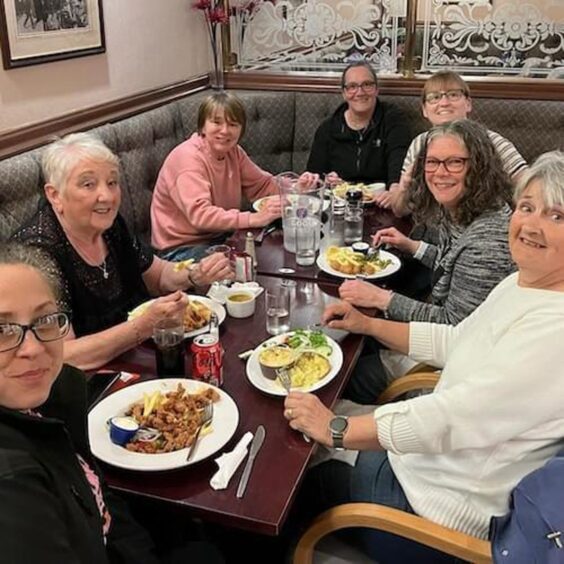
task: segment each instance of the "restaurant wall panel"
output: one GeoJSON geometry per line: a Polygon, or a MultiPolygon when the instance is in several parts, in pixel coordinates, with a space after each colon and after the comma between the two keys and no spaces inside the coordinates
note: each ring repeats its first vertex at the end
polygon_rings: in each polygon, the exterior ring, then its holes
{"type": "Polygon", "coordinates": [[[211,65],[208,40],[200,14],[191,9],[191,3],[185,0],[125,0],[113,1],[103,0],[106,41],[106,53],[97,55],[7,70],[0,68],[0,134],[101,104],[183,81],[208,72],[211,65]]]}

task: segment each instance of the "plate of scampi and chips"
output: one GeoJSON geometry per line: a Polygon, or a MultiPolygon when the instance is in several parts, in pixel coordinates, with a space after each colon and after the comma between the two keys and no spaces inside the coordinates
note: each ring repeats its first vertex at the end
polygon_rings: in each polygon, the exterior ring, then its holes
{"type": "Polygon", "coordinates": [[[231,439],[237,428],[239,417],[237,406],[230,396],[221,389],[202,382],[187,379],[169,378],[148,381],[129,386],[110,395],[97,404],[89,413],[89,438],[93,454],[101,460],[114,466],[131,470],[158,471],[178,468],[197,462],[215,454],[231,439]],[[109,421],[127,419],[139,427],[131,439],[125,445],[115,444],[111,439],[109,421]],[[196,431],[201,422],[201,413],[205,404],[213,402],[213,420],[200,434],[193,456],[187,461],[187,453],[195,438],[196,431]]]}

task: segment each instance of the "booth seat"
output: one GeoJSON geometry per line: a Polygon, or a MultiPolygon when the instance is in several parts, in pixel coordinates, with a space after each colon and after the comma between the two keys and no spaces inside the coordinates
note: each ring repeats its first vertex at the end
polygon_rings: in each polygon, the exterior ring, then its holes
{"type": "MultiPolygon", "coordinates": [[[[131,229],[147,242],[150,238],[149,233],[150,226],[149,213],[151,197],[158,172],[167,154],[195,131],[199,103],[211,91],[204,91],[124,119],[92,129],[119,157],[121,162],[122,212],[131,229]]],[[[319,93],[234,90],[244,103],[247,111],[248,121],[247,131],[242,141],[243,147],[258,165],[275,174],[287,170],[301,171],[305,169],[315,130],[320,123],[333,112],[342,99],[338,93],[319,93]]],[[[510,139],[529,162],[545,151],[559,148],[564,150],[564,104],[556,101],[480,99],[474,99],[473,118],[510,139]]],[[[40,167],[41,147],[0,161],[0,241],[4,241],[35,213],[44,182],[40,167]]],[[[394,102],[405,112],[411,124],[413,136],[426,129],[427,125],[420,112],[420,99],[415,96],[385,96],[381,99],[394,102]]]]}

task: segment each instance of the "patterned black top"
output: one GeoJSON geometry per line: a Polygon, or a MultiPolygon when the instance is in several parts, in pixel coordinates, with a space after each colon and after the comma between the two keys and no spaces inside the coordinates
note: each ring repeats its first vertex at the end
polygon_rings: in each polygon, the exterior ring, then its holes
{"type": "Polygon", "coordinates": [[[130,234],[123,218],[119,214],[112,226],[103,234],[108,250],[106,261],[106,271],[109,276],[105,279],[102,267],[88,265],[69,242],[54,212],[49,204],[45,204],[36,214],[31,221],[12,236],[15,240],[44,249],[55,259],[60,270],[59,275],[63,283],[62,308],[71,314],[74,331],[77,337],[95,333],[127,320],[127,312],[150,297],[141,275],[152,265],[154,257],[153,252],[142,246],[138,240],[130,234]]]}

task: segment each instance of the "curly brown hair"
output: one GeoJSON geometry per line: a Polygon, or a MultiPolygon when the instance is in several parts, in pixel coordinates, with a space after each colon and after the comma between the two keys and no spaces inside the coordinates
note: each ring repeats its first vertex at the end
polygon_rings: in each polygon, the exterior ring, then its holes
{"type": "Polygon", "coordinates": [[[475,122],[465,119],[434,127],[427,134],[425,144],[415,164],[409,191],[408,204],[416,222],[429,224],[438,220],[444,212],[443,208],[435,199],[426,184],[424,166],[429,144],[438,137],[450,136],[459,139],[468,152],[467,170],[464,180],[464,191],[461,199],[451,218],[455,223],[466,226],[486,211],[499,209],[507,203],[512,204],[512,183],[504,168],[500,157],[489,137],[487,129],[475,122]]]}

